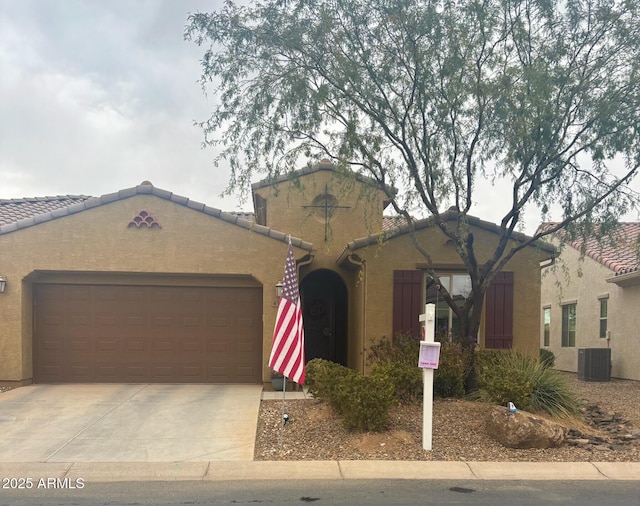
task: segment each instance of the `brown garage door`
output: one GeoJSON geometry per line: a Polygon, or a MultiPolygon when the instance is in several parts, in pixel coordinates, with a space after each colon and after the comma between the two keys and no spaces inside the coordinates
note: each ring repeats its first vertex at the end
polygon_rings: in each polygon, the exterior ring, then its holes
{"type": "Polygon", "coordinates": [[[260,383],[262,348],[262,290],[258,288],[227,288],[51,284],[36,284],[34,288],[34,382],[151,382],[260,383]]]}

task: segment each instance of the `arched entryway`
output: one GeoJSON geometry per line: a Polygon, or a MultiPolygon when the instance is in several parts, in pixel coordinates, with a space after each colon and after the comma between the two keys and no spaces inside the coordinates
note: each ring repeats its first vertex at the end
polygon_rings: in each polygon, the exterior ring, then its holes
{"type": "Polygon", "coordinates": [[[321,358],[345,365],[347,361],[347,291],[345,283],[337,273],[327,269],[319,269],[308,274],[301,282],[301,293],[305,334],[305,356],[307,361],[317,358],[321,358]]]}

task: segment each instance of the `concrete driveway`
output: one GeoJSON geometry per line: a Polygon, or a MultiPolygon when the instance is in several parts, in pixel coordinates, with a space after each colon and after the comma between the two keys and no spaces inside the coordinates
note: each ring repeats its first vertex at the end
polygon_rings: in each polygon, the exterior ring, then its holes
{"type": "Polygon", "coordinates": [[[227,385],[81,384],[77,385],[33,385],[19,388],[0,394],[0,462],[169,462],[192,461],[252,461],[262,385],[227,385]]]}

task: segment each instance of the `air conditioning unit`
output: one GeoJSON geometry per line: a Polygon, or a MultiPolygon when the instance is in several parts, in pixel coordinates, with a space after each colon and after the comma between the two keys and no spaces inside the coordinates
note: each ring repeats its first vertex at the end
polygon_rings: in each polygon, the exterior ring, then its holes
{"type": "Polygon", "coordinates": [[[611,348],[580,348],[578,351],[578,380],[596,382],[605,382],[610,381],[611,373],[611,348]]]}

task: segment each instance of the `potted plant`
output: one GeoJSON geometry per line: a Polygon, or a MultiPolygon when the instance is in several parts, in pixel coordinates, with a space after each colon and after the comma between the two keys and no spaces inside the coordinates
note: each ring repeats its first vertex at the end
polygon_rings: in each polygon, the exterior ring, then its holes
{"type": "Polygon", "coordinates": [[[274,390],[275,391],[282,391],[285,387],[285,379],[283,375],[273,370],[271,370],[271,383],[274,390]]]}

